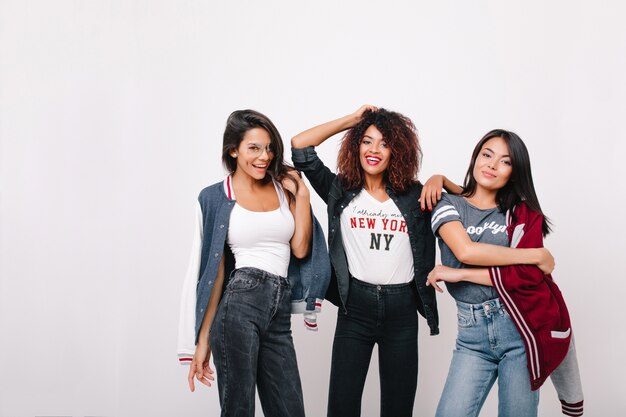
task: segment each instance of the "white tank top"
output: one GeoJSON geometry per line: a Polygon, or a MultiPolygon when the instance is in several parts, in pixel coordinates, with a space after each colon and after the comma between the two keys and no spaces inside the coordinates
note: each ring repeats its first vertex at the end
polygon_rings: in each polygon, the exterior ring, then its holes
{"type": "Polygon", "coordinates": [[[290,259],[290,242],[295,229],[295,223],[288,202],[281,185],[273,181],[280,203],[279,208],[273,211],[261,212],[250,211],[236,204],[231,212],[227,240],[229,246],[235,257],[235,268],[254,267],[286,278],[290,259]]]}
{"type": "Polygon", "coordinates": [[[363,189],[348,205],[342,212],[340,218],[342,239],[351,275],[360,280],[376,285],[408,283],[414,278],[414,270],[412,252],[406,223],[400,211],[391,198],[381,203],[363,189]]]}

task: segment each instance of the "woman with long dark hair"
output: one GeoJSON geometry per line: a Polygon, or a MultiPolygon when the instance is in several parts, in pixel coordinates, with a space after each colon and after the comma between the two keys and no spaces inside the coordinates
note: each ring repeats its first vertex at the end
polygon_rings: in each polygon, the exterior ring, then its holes
{"type": "Polygon", "coordinates": [[[498,380],[499,416],[530,417],[537,415],[539,388],[551,372],[566,415],[582,415],[582,393],[571,333],[569,316],[560,292],[549,275],[552,265],[543,265],[542,270],[525,262],[514,262],[506,256],[482,256],[473,250],[482,243],[517,248],[518,252],[543,247],[542,238],[550,232],[550,223],[543,213],[535,191],[528,152],[522,140],[514,132],[498,129],[489,132],[480,140],[473,152],[461,195],[445,194],[432,213],[432,229],[439,238],[443,266],[438,266],[428,275],[428,284],[442,291],[437,282],[444,281],[458,308],[458,335],[448,376],[437,410],[437,417],[468,417],[477,416],[494,382],[498,380]],[[488,268],[469,267],[469,265],[492,266],[488,268]]]}
{"type": "Polygon", "coordinates": [[[226,179],[204,189],[197,199],[196,233],[190,265],[183,289],[178,350],[180,363],[191,363],[188,378],[190,389],[194,391],[194,378],[209,387],[214,377],[208,363],[212,352],[217,372],[219,396],[223,416],[254,416],[255,387],[258,391],[265,416],[304,416],[302,390],[290,328],[290,316],[293,309],[311,312],[318,311],[317,301],[323,298],[329,277],[329,268],[323,235],[311,214],[308,189],[295,170],[284,163],[282,139],[273,123],[264,115],[252,110],[239,110],[229,116],[224,134],[222,160],[229,173],[226,179]],[[306,264],[317,272],[317,280],[303,279],[306,264]]]}

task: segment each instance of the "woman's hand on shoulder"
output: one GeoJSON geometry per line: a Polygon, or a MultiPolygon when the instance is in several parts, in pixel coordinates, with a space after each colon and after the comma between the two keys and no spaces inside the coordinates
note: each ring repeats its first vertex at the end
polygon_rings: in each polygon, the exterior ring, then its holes
{"type": "Polygon", "coordinates": [[[442,197],[442,192],[444,184],[444,175],[432,175],[426,182],[422,188],[422,190],[419,201],[420,201],[421,209],[424,210],[428,209],[430,212],[435,207],[437,203],[442,197]]]}
{"type": "Polygon", "coordinates": [[[310,196],[308,188],[297,170],[293,169],[289,169],[281,181],[281,183],[284,189],[289,192],[295,197],[306,197],[310,196]]]}
{"type": "Polygon", "coordinates": [[[422,210],[426,210],[426,208],[431,211],[442,197],[442,190],[444,189],[449,193],[457,195],[463,193],[463,188],[457,185],[448,179],[443,175],[433,175],[427,180],[422,189],[422,192],[419,200],[421,205],[422,210]]]}
{"type": "Polygon", "coordinates": [[[196,348],[196,350],[191,363],[188,375],[188,382],[191,392],[195,391],[194,377],[206,386],[211,387],[211,381],[214,381],[213,371],[210,366],[210,361],[211,351],[207,343],[199,343],[196,348]]]}

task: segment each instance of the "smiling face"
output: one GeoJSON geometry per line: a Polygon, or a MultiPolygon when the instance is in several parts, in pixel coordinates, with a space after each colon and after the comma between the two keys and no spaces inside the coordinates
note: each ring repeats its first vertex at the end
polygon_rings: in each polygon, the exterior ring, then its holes
{"type": "Polygon", "coordinates": [[[493,137],[484,143],[476,158],[473,170],[473,176],[478,186],[491,191],[496,191],[502,189],[508,182],[512,174],[512,165],[508,147],[504,139],[500,137],[493,137]]]}
{"type": "Polygon", "coordinates": [[[231,152],[231,156],[236,159],[237,165],[235,173],[240,174],[244,174],[256,180],[263,180],[267,174],[268,169],[274,157],[274,153],[269,133],[264,128],[254,128],[247,131],[235,152],[231,152]]]}
{"type": "Polygon", "coordinates": [[[360,157],[360,163],[365,175],[378,176],[382,175],[387,170],[391,157],[391,152],[386,143],[381,132],[373,124],[366,129],[361,140],[359,153],[360,157]]]}

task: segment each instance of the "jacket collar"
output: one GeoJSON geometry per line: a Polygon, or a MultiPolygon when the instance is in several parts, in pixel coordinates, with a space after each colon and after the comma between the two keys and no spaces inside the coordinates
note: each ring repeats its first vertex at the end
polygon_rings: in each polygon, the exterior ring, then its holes
{"type": "Polygon", "coordinates": [[[227,198],[231,200],[236,200],[235,195],[234,189],[232,185],[232,175],[228,175],[224,180],[223,182],[223,186],[224,192],[227,198]]]}

